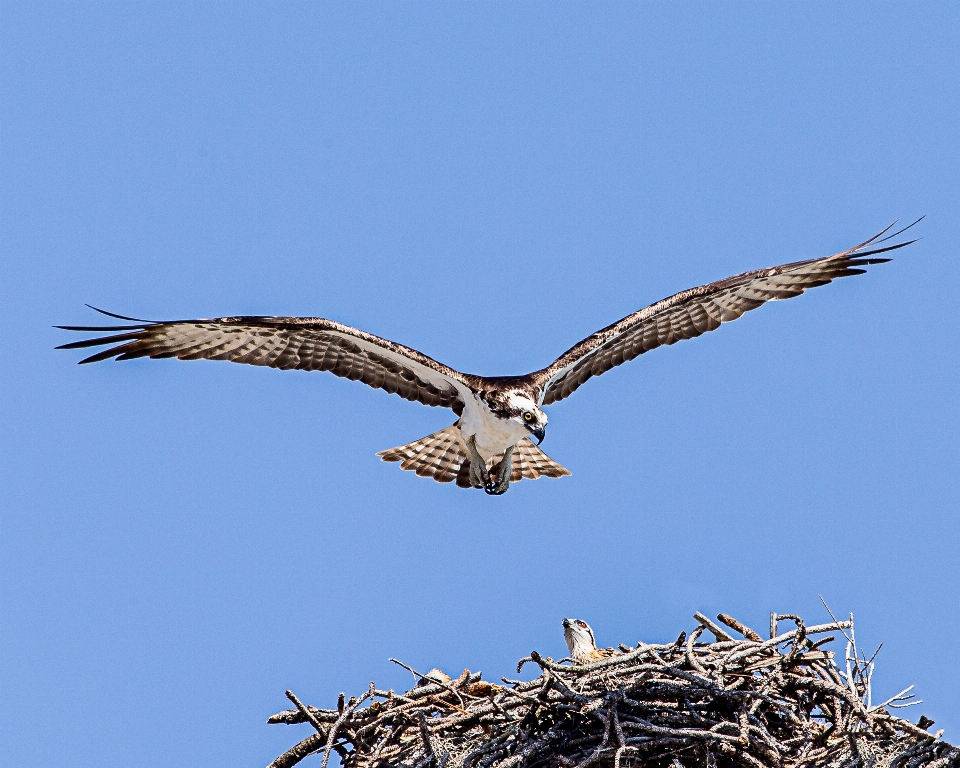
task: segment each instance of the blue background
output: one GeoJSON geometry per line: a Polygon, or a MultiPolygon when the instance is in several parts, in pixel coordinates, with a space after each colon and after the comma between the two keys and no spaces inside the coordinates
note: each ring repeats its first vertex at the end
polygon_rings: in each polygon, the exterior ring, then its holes
{"type": "Polygon", "coordinates": [[[386,660],[393,655],[418,668],[479,669],[495,680],[532,649],[562,657],[561,617],[591,621],[601,645],[672,640],[696,611],[730,613],[763,631],[771,610],[827,619],[817,596],[858,617],[858,638],[870,650],[881,641],[874,702],[915,682],[926,714],[960,741],[960,676],[953,647],[960,625],[957,307],[960,227],[960,11],[954,3],[494,4],[4,3],[0,11],[2,190],[0,321],[2,337],[2,636],[0,757],[5,765],[264,765],[310,730],[263,724],[286,705],[284,688],[321,707],[367,686],[407,688],[411,676],[386,660]],[[52,350],[75,337],[50,326],[99,322],[83,302],[139,317],[170,319],[240,314],[323,315],[415,347],[465,372],[496,375],[539,369],[585,335],[667,294],[753,268],[828,254],[925,213],[917,243],[868,273],[762,309],[704,338],[659,350],[594,381],[551,409],[546,449],[573,477],[520,483],[499,499],[418,478],[373,455],[451,424],[454,417],[330,376],[168,360],[77,367],[78,353],[52,350]]]}

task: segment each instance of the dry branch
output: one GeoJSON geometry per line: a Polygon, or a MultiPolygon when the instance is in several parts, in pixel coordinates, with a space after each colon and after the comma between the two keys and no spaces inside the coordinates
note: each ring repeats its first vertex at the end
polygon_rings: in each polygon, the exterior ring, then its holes
{"type": "Polygon", "coordinates": [[[518,664],[536,663],[541,674],[531,681],[504,680],[496,686],[467,671],[447,683],[423,676],[415,687],[401,695],[371,686],[362,696],[328,710],[304,706],[289,690],[287,694],[298,708],[273,715],[268,723],[309,723],[316,731],[273,762],[269,768],[289,768],[314,753],[325,767],[334,751],[347,768],[584,768],[591,766],[686,768],[960,768],[960,751],[925,730],[933,723],[923,716],[917,726],[887,711],[914,703],[909,688],[880,705],[871,706],[870,683],[875,661],[857,650],[852,619],[807,627],[798,615],[771,615],[771,639],[764,642],[755,631],[723,613],[717,620],[745,638],[739,641],[699,612],[698,625],[687,637],[665,645],[640,644],[620,654],[586,665],[556,662],[535,652],[518,664]],[[816,636],[840,631],[847,643],[842,668],[823,646],[833,638],[816,636]],[[779,621],[792,621],[796,628],[779,634],[779,621]],[[705,629],[714,634],[716,643],[698,642],[705,629]]]}

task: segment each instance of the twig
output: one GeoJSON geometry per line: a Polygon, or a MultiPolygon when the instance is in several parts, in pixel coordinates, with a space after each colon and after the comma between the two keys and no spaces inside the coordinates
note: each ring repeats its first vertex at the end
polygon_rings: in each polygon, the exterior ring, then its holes
{"type": "MultiPolygon", "coordinates": [[[[875,707],[871,707],[870,711],[878,710],[900,701],[905,701],[914,697],[914,695],[906,696],[914,687],[914,685],[910,685],[899,693],[880,704],[875,707]]],[[[915,702],[911,702],[911,705],[920,703],[922,702],[917,701],[915,702]]]]}
{"type": "Polygon", "coordinates": [[[719,641],[732,641],[734,638],[726,632],[706,616],[700,612],[696,612],[693,617],[711,631],[719,641]]]}
{"type": "Polygon", "coordinates": [[[318,719],[300,701],[292,691],[288,690],[284,693],[290,701],[293,702],[297,709],[313,726],[319,734],[326,736],[326,733],[318,719]]]}
{"type": "Polygon", "coordinates": [[[748,639],[755,642],[762,642],[760,635],[750,628],[744,625],[736,619],[724,613],[720,613],[717,617],[719,621],[735,630],[748,639]]]}

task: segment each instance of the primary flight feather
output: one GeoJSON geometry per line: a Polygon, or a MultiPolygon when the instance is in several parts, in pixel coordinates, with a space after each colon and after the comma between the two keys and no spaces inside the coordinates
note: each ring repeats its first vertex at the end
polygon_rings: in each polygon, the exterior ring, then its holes
{"type": "Polygon", "coordinates": [[[559,477],[571,474],[537,447],[544,437],[548,418],[541,407],[568,397],[587,380],[659,346],[698,336],[768,301],[790,298],[840,277],[864,273],[864,266],[890,261],[880,255],[916,241],[884,244],[910,227],[888,235],[893,225],[855,247],[831,256],[747,272],[673,295],[634,313],[584,339],[545,368],[519,377],[484,377],[461,373],[411,348],[324,318],[238,316],[212,319],[152,322],[97,311],[135,324],[111,326],[56,326],[65,330],[104,333],[96,337],[58,346],[58,350],[112,345],[80,362],[87,363],[110,359],[127,360],[141,357],[220,360],[286,369],[327,371],[426,405],[451,408],[459,418],[456,423],[422,439],[378,454],[386,461],[399,461],[402,468],[465,488],[474,487],[495,495],[505,493],[511,482],[542,477],[559,477]]]}

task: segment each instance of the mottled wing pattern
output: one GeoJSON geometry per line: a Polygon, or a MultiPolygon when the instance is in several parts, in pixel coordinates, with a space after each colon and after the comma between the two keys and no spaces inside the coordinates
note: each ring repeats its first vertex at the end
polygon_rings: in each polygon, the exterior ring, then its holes
{"type": "Polygon", "coordinates": [[[800,295],[807,289],[829,283],[836,278],[864,273],[863,266],[887,262],[889,258],[872,258],[879,254],[909,245],[914,240],[887,246],[877,247],[906,230],[883,237],[892,226],[854,248],[828,257],[781,265],[776,267],[748,272],[680,293],[649,306],[592,335],[572,348],[547,368],[531,375],[542,388],[544,406],[568,396],[589,379],[655,348],[698,336],[714,329],[769,301],[784,299],[800,295]]]}
{"type": "Polygon", "coordinates": [[[401,462],[401,469],[415,471],[418,476],[431,477],[442,484],[457,479],[462,465],[470,466],[466,451],[461,441],[458,423],[408,444],[376,453],[385,462],[401,462]]]}
{"type": "Polygon", "coordinates": [[[142,322],[138,325],[116,326],[57,326],[66,330],[98,332],[108,334],[63,345],[60,350],[107,345],[111,347],[80,361],[86,363],[112,358],[127,360],[141,357],[220,360],[285,369],[326,371],[427,405],[449,407],[460,415],[464,395],[470,390],[464,376],[415,350],[338,323],[319,318],[252,317],[230,317],[218,319],[165,322],[142,322]]]}

